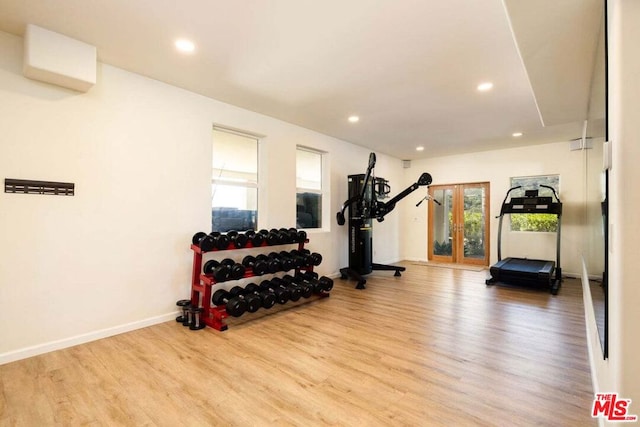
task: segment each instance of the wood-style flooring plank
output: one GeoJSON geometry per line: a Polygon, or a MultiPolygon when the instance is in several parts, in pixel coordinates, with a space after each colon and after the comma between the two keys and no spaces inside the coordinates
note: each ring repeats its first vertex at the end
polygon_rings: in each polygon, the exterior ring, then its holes
{"type": "Polygon", "coordinates": [[[375,272],[367,278],[367,290],[354,290],[355,282],[337,279],[330,298],[305,300],[229,320],[229,329],[223,333],[210,329],[191,331],[174,321],[0,366],[0,426],[50,425],[199,426],[381,426],[398,425],[421,426],[522,426],[539,425],[580,426],[597,425],[589,415],[593,397],[587,353],[580,281],[567,278],[556,297],[545,290],[502,286],[485,286],[486,271],[479,272],[405,263],[407,270],[400,278],[388,272],[375,272]]]}

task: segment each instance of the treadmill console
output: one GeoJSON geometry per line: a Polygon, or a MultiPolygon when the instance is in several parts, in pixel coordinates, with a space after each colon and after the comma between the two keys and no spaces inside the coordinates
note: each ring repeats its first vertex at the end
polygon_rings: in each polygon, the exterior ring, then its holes
{"type": "Polygon", "coordinates": [[[514,213],[517,213],[517,211],[525,212],[539,212],[540,210],[544,210],[549,209],[549,207],[552,203],[552,197],[515,197],[511,199],[509,203],[514,213]]]}
{"type": "Polygon", "coordinates": [[[553,197],[549,196],[538,196],[538,190],[527,190],[524,197],[513,197],[508,201],[504,202],[501,209],[501,214],[534,213],[540,213],[561,214],[562,210],[562,204],[559,202],[553,202],[553,197]]]}

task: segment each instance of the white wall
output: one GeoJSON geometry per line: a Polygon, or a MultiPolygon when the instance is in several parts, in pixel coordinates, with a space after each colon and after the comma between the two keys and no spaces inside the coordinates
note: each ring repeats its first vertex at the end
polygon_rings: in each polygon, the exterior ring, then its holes
{"type": "Polygon", "coordinates": [[[637,331],[640,320],[640,264],[638,260],[638,243],[640,239],[640,230],[637,213],[640,209],[640,193],[633,188],[640,179],[640,169],[637,164],[640,157],[640,104],[638,96],[640,92],[640,57],[636,44],[640,37],[640,3],[635,0],[609,0],[609,139],[612,143],[612,166],[610,177],[609,211],[610,215],[609,270],[609,359],[602,360],[594,324],[588,324],[588,335],[597,392],[618,392],[621,398],[631,399],[630,414],[640,415],[640,365],[637,360],[640,349],[640,336],[637,331]]]}
{"type": "MultiPolygon", "coordinates": [[[[491,263],[497,262],[497,243],[498,221],[495,217],[499,215],[502,202],[510,184],[510,177],[555,174],[560,174],[560,197],[563,203],[561,264],[564,274],[580,275],[582,271],[581,255],[583,250],[584,194],[583,151],[570,151],[568,141],[549,144],[434,158],[412,162],[411,168],[405,170],[405,185],[416,181],[421,172],[429,172],[433,178],[433,184],[450,184],[470,182],[490,182],[490,233],[491,263]]],[[[409,200],[402,206],[402,236],[412,236],[403,240],[401,254],[404,259],[427,260],[427,202],[416,208],[415,204],[428,193],[426,189],[419,189],[411,195],[409,200]]],[[[555,259],[556,249],[556,233],[529,233],[509,231],[509,223],[505,221],[503,229],[502,256],[526,256],[530,258],[555,259]]]]}
{"type": "MultiPolygon", "coordinates": [[[[2,178],[12,178],[75,182],[77,194],[73,197],[0,194],[0,363],[173,318],[176,300],[189,296],[192,253],[189,248],[191,236],[197,231],[210,229],[211,132],[214,123],[262,135],[261,158],[260,228],[289,227],[295,224],[295,148],[297,144],[328,152],[331,171],[330,222],[324,231],[310,233],[309,248],[325,256],[318,272],[332,275],[347,262],[347,228],[335,226],[335,213],[347,196],[347,174],[364,173],[369,153],[366,149],[103,64],[98,64],[98,83],[85,95],[22,77],[22,38],[0,32],[0,169],[2,178]]],[[[398,218],[391,217],[375,230],[382,238],[374,242],[377,260],[386,262],[399,260],[398,218]]],[[[400,182],[402,174],[400,161],[379,154],[378,174],[400,182]]]]}

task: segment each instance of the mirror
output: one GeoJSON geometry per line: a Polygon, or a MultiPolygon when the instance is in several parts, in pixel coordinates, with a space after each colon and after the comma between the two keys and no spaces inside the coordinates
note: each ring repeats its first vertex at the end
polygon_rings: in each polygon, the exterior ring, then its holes
{"type": "Polygon", "coordinates": [[[604,143],[607,139],[607,75],[606,0],[604,0],[600,25],[599,38],[593,73],[587,120],[586,139],[586,148],[584,151],[586,202],[586,233],[584,258],[589,280],[591,295],[597,327],[604,358],[607,358],[607,262],[606,258],[607,248],[607,194],[608,174],[603,169],[604,143]]]}

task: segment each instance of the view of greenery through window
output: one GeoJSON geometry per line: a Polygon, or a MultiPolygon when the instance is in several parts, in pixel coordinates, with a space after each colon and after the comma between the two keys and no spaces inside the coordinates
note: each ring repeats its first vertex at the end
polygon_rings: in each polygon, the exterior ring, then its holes
{"type": "MultiPolygon", "coordinates": [[[[472,258],[483,258],[485,255],[485,228],[484,205],[484,193],[482,188],[471,188],[466,190],[463,198],[464,208],[463,214],[464,238],[464,256],[472,258]]],[[[433,251],[434,255],[452,256],[452,249],[451,232],[449,232],[447,239],[442,241],[434,240],[434,247],[433,251]]],[[[443,206],[452,206],[453,198],[451,192],[445,192],[441,190],[436,194],[436,200],[443,199],[443,206]]],[[[447,213],[448,221],[448,230],[453,230],[454,226],[453,221],[453,213],[450,209],[447,213]]]]}
{"type": "Polygon", "coordinates": [[[485,254],[485,244],[484,246],[485,232],[484,199],[484,192],[482,188],[470,188],[465,191],[464,198],[464,234],[465,238],[464,243],[464,257],[484,258],[485,254]]]}
{"type": "MultiPolygon", "coordinates": [[[[553,214],[511,214],[511,231],[542,232],[557,232],[558,222],[557,216],[553,214]]],[[[544,187],[540,187],[540,183],[554,188],[559,194],[559,175],[545,175],[543,176],[519,177],[511,177],[511,187],[521,186],[522,188],[512,191],[510,197],[523,197],[526,190],[539,190],[539,196],[547,196],[552,197],[554,202],[556,201],[551,190],[544,187]]]]}

